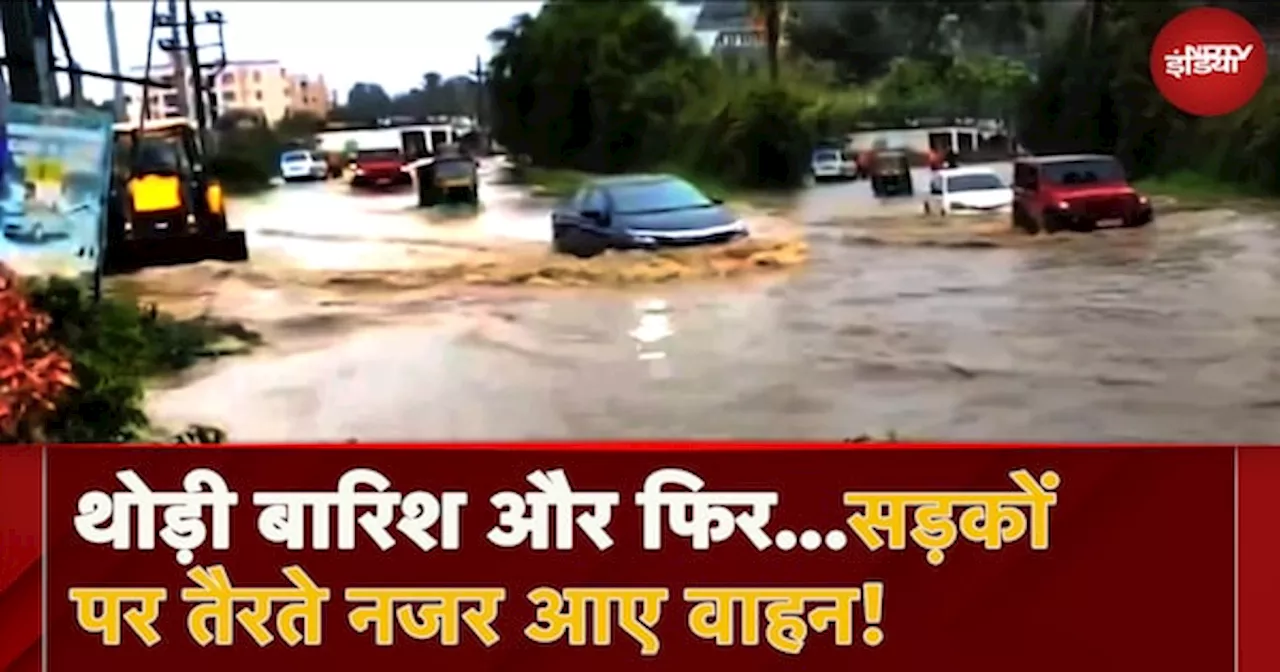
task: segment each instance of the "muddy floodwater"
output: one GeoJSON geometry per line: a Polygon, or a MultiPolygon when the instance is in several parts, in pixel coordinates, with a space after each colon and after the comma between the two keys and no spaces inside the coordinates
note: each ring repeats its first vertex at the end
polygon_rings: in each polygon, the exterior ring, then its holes
{"type": "Polygon", "coordinates": [[[257,321],[272,345],[251,356],[221,360],[153,393],[150,408],[161,423],[205,422],[225,427],[234,440],[386,440],[673,437],[834,438],[894,430],[899,436],[956,439],[1264,442],[1273,439],[1280,416],[1280,235],[1273,217],[1224,211],[1164,214],[1152,228],[1012,240],[992,223],[925,222],[919,201],[877,202],[862,183],[815,187],[799,197],[790,216],[805,240],[806,263],[798,268],[732,280],[638,284],[629,288],[378,285],[376,278],[416,278],[418,270],[508,248],[543,254],[547,235],[547,208],[504,186],[487,187],[480,217],[416,213],[409,194],[352,194],[337,185],[289,185],[261,198],[234,203],[234,222],[247,228],[254,260],[240,267],[168,269],[151,291],[205,310],[257,321]]]}

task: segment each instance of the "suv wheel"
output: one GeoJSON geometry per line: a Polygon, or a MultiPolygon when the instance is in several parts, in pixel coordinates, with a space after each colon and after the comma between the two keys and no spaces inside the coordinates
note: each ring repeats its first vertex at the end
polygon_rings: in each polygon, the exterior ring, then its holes
{"type": "Polygon", "coordinates": [[[1015,208],[1013,212],[1013,227],[1026,233],[1034,235],[1038,233],[1040,228],[1033,218],[1032,218],[1021,208],[1015,208]]]}

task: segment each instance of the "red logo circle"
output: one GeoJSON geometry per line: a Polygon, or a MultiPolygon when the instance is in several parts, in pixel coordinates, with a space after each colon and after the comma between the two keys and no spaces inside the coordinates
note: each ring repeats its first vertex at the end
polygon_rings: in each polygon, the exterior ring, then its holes
{"type": "Polygon", "coordinates": [[[1154,41],[1150,56],[1151,75],[1159,91],[1170,104],[1187,113],[1199,116],[1220,116],[1239,110],[1256,95],[1267,74],[1267,59],[1266,46],[1256,28],[1240,15],[1225,9],[1209,7],[1189,9],[1170,20],[1161,30],[1154,41]]]}

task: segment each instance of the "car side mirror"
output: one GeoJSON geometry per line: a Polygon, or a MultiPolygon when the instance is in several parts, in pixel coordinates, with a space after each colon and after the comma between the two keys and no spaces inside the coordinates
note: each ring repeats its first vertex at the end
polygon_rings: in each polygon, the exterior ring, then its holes
{"type": "Polygon", "coordinates": [[[724,199],[716,197],[713,197],[709,200],[715,205],[724,205],[724,199]]]}
{"type": "Polygon", "coordinates": [[[603,223],[605,218],[604,213],[599,210],[590,209],[581,211],[580,213],[583,218],[591,220],[598,223],[603,223]]]}

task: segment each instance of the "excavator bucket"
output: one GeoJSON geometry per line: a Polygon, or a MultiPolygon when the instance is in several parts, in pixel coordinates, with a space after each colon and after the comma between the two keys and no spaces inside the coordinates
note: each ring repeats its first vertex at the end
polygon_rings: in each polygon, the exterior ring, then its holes
{"type": "Polygon", "coordinates": [[[140,240],[108,240],[105,259],[105,271],[110,274],[126,273],[149,267],[189,264],[209,260],[232,262],[243,262],[250,259],[244,231],[226,231],[202,236],[189,236],[140,240]]]}

